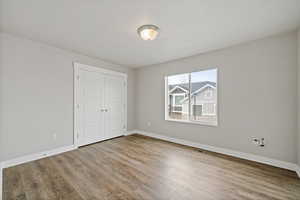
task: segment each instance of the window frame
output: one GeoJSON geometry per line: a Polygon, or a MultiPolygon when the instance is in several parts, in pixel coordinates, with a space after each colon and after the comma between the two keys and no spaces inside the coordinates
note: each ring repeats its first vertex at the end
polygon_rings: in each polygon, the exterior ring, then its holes
{"type": "Polygon", "coordinates": [[[165,89],[164,93],[165,97],[165,121],[176,122],[184,123],[201,125],[203,126],[218,127],[219,125],[219,86],[218,88],[219,82],[219,69],[216,67],[212,67],[214,68],[205,68],[189,72],[185,72],[174,74],[169,74],[164,76],[165,85],[165,89]],[[216,119],[215,123],[211,123],[202,121],[193,120],[191,117],[191,102],[190,104],[191,98],[191,74],[195,72],[207,71],[208,70],[216,70],[216,96],[216,103],[215,107],[216,119]],[[189,95],[188,93],[189,103],[188,107],[189,113],[188,112],[189,115],[188,120],[181,120],[169,118],[169,107],[170,103],[169,100],[168,81],[168,77],[171,76],[176,75],[180,75],[182,74],[189,74],[189,95]]]}

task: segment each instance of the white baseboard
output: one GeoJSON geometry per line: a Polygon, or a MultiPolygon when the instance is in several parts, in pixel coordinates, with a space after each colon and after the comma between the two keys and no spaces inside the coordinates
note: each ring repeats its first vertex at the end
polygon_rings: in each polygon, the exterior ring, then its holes
{"type": "Polygon", "coordinates": [[[300,177],[300,168],[294,163],[287,162],[265,157],[247,153],[232,150],[213,146],[197,143],[196,143],[181,139],[173,138],[166,136],[154,133],[152,133],[140,130],[136,130],[132,133],[138,133],[147,136],[159,139],[176,143],[184,145],[198,148],[210,151],[227,155],[252,161],[270,165],[277,167],[286,169],[294,171],[296,171],[299,177],[300,177]]]}
{"type": "Polygon", "coordinates": [[[6,168],[14,166],[28,162],[51,156],[59,154],[65,152],[73,150],[77,148],[73,145],[69,145],[71,146],[60,147],[52,150],[36,153],[27,155],[13,159],[2,162],[2,168],[6,168]]]}
{"type": "Polygon", "coordinates": [[[27,155],[13,159],[5,161],[0,163],[0,200],[2,199],[3,183],[3,169],[25,163],[36,160],[51,156],[55,155],[69,151],[76,149],[77,149],[77,147],[73,145],[69,145],[71,146],[60,147],[52,150],[27,155]]]}
{"type": "Polygon", "coordinates": [[[125,136],[130,135],[137,133],[138,133],[138,130],[128,130],[130,131],[126,131],[124,134],[125,136]]]}
{"type": "MultiPolygon", "coordinates": [[[[278,160],[252,154],[235,151],[223,148],[216,147],[208,145],[197,143],[192,142],[181,139],[173,138],[154,133],[152,133],[140,130],[125,131],[127,132],[123,135],[129,135],[137,133],[140,134],[151,137],[184,145],[198,148],[227,155],[253,161],[270,165],[294,171],[298,174],[300,179],[300,166],[296,165],[297,164],[278,160]]],[[[62,147],[55,149],[38,153],[28,155],[13,159],[0,163],[0,200],[2,199],[3,174],[3,169],[28,162],[55,155],[76,149],[78,148],[73,145],[70,146],[62,147]]]]}

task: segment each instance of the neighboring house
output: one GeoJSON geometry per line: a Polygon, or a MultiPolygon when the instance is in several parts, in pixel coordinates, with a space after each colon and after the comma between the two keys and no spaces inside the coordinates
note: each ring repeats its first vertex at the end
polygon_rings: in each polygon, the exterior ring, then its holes
{"type": "MultiPolygon", "coordinates": [[[[214,82],[204,81],[206,82],[197,82],[191,83],[191,116],[216,116],[216,108],[217,96],[216,83],[214,82]]],[[[175,85],[169,85],[169,98],[170,114],[174,113],[175,114],[188,114],[189,104],[188,88],[188,84],[179,84],[175,85]]]]}

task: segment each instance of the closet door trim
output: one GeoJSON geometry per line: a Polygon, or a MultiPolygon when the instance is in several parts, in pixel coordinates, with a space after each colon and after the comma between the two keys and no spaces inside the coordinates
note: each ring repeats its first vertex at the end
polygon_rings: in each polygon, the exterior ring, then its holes
{"type": "Polygon", "coordinates": [[[120,76],[124,78],[124,89],[125,93],[124,98],[124,105],[125,109],[124,114],[124,124],[125,122],[124,134],[124,136],[127,130],[127,74],[120,72],[110,70],[79,63],[77,62],[73,62],[74,71],[73,75],[74,79],[74,91],[73,118],[73,143],[74,147],[79,147],[79,144],[80,130],[82,130],[81,124],[79,120],[80,118],[80,99],[79,95],[80,79],[79,73],[80,75],[80,70],[84,70],[87,71],[100,73],[109,75],[120,76]]]}

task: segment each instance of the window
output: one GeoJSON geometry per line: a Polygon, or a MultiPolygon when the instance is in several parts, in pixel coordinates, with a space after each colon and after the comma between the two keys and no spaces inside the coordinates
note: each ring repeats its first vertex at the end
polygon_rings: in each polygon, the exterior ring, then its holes
{"type": "Polygon", "coordinates": [[[174,112],[182,112],[182,106],[183,108],[181,101],[185,98],[185,94],[181,93],[179,94],[173,94],[173,98],[174,112]]]}
{"type": "Polygon", "coordinates": [[[165,96],[166,102],[165,109],[165,119],[167,120],[184,122],[204,124],[205,125],[217,125],[217,69],[210,69],[196,72],[187,73],[175,75],[167,76],[165,78],[165,96]]]}

